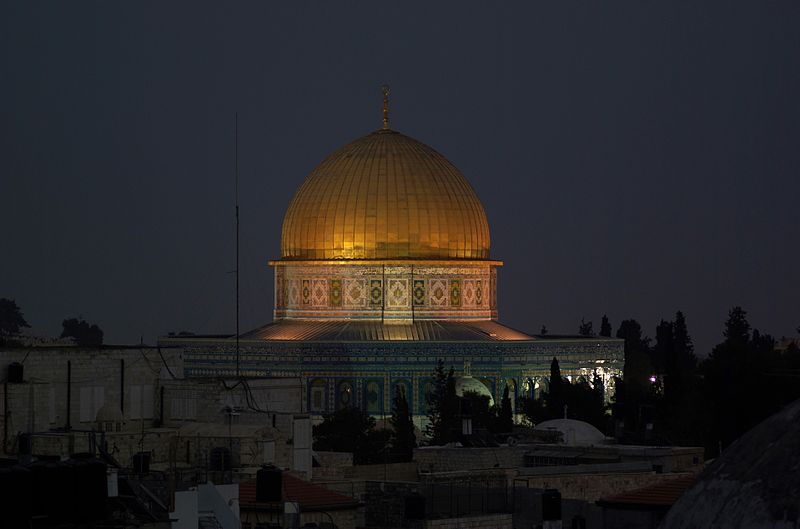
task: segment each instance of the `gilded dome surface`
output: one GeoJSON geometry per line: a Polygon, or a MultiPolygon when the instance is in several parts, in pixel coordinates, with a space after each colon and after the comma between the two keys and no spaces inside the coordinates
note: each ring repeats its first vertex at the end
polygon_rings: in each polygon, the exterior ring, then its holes
{"type": "Polygon", "coordinates": [[[433,149],[401,133],[385,129],[367,135],[337,150],[310,173],[293,198],[283,221],[281,253],[283,259],[312,260],[341,259],[488,259],[490,244],[489,228],[485,212],[473,189],[461,173],[444,157],[433,149]]]}

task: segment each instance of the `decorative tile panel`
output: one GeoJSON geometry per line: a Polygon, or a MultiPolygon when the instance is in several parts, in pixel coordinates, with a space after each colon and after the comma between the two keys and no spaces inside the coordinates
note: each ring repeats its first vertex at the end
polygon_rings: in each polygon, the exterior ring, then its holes
{"type": "Polygon", "coordinates": [[[333,307],[340,307],[342,304],[342,279],[331,279],[330,282],[330,295],[329,293],[330,305],[333,307]]]}
{"type": "Polygon", "coordinates": [[[435,306],[443,307],[447,305],[448,293],[447,281],[444,279],[429,279],[429,297],[430,305],[435,306]]]}
{"type": "Polygon", "coordinates": [[[476,280],[475,301],[476,306],[482,306],[483,302],[483,284],[482,280],[476,280]]]}
{"type": "Polygon", "coordinates": [[[409,300],[409,284],[408,279],[396,279],[392,278],[387,280],[387,307],[407,307],[410,305],[409,300]]]}
{"type": "Polygon", "coordinates": [[[303,305],[309,305],[311,302],[311,281],[306,279],[302,279],[302,301],[303,305]]]}
{"type": "Polygon", "coordinates": [[[476,289],[475,284],[475,280],[471,279],[465,279],[463,282],[463,303],[465,307],[470,307],[475,306],[476,289]]]}
{"type": "Polygon", "coordinates": [[[421,279],[415,279],[413,283],[413,304],[416,306],[423,306],[425,303],[425,281],[421,279]]]}
{"type": "Polygon", "coordinates": [[[325,279],[313,279],[312,282],[311,294],[312,306],[317,307],[328,307],[328,281],[325,279]]]}
{"type": "Polygon", "coordinates": [[[461,306],[462,298],[461,283],[461,279],[450,279],[450,306],[455,307],[461,306]]]}
{"type": "Polygon", "coordinates": [[[367,301],[367,295],[366,280],[362,279],[346,279],[344,282],[344,305],[350,307],[362,307],[366,305],[367,301]]]}
{"type": "Polygon", "coordinates": [[[382,279],[370,279],[370,289],[369,294],[370,306],[379,307],[383,305],[383,298],[382,279]]]}
{"type": "Polygon", "coordinates": [[[298,279],[293,279],[288,282],[288,293],[287,297],[288,301],[288,305],[293,306],[299,305],[301,301],[301,283],[298,279]]]}

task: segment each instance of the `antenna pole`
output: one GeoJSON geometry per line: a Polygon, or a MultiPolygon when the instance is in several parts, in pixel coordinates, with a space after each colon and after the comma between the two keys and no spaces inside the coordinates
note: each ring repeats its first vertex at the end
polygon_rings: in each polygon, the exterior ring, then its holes
{"type": "Polygon", "coordinates": [[[236,309],[236,373],[237,379],[240,375],[240,357],[239,336],[240,332],[239,323],[239,195],[238,191],[239,177],[238,150],[238,111],[235,114],[235,208],[236,230],[236,251],[235,278],[236,283],[235,287],[236,309]]]}

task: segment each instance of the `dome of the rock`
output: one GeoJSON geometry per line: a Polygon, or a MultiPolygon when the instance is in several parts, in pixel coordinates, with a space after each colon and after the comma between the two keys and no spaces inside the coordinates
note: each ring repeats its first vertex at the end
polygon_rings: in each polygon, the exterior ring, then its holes
{"type": "Polygon", "coordinates": [[[393,130],[382,129],[354,141],[334,152],[309,174],[289,205],[282,227],[281,257],[286,260],[463,259],[480,260],[489,258],[490,239],[487,218],[477,195],[462,174],[443,156],[432,148],[393,130]]]}

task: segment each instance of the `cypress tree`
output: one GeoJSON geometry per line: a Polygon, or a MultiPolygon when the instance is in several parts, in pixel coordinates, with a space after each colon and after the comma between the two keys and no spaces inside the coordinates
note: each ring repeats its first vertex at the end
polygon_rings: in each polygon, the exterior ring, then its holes
{"type": "Polygon", "coordinates": [[[498,427],[499,433],[504,433],[511,432],[513,428],[513,411],[511,406],[511,402],[509,394],[510,389],[507,384],[504,389],[501,404],[501,406],[498,418],[498,427]]]}
{"type": "Polygon", "coordinates": [[[391,439],[392,449],[395,461],[402,462],[412,461],[413,457],[413,450],[416,446],[416,437],[414,429],[413,420],[409,408],[405,393],[400,386],[396,386],[392,410],[392,416],[390,420],[393,430],[391,439]]]}
{"type": "Polygon", "coordinates": [[[443,360],[439,359],[434,374],[434,390],[426,396],[429,423],[426,428],[426,434],[429,438],[430,444],[435,445],[445,444],[453,440],[453,433],[458,421],[458,399],[455,392],[455,380],[453,376],[453,367],[445,371],[443,360]]]}
{"type": "Polygon", "coordinates": [[[551,419],[563,417],[563,407],[565,403],[565,396],[564,383],[557,358],[555,356],[551,363],[549,392],[547,400],[548,415],[551,419]]]}
{"type": "Polygon", "coordinates": [[[612,328],[608,318],[606,315],[602,315],[601,326],[599,335],[605,337],[611,337],[612,332],[612,328]]]}

